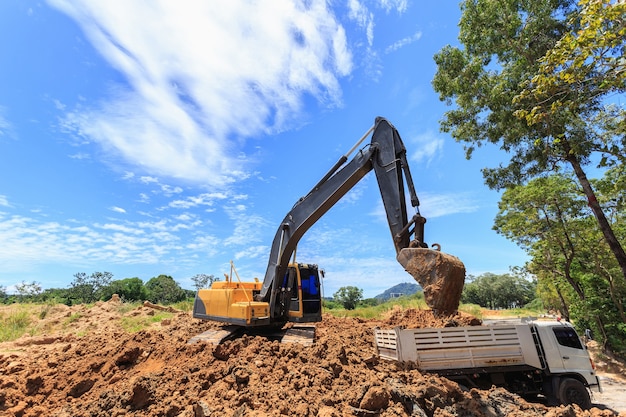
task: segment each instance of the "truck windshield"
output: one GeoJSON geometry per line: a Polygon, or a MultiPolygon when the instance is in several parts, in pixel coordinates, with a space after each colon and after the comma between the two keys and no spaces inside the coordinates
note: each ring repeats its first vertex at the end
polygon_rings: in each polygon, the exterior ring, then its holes
{"type": "Polygon", "coordinates": [[[560,345],[577,349],[583,349],[580,339],[578,335],[573,328],[565,327],[555,327],[553,329],[555,336],[557,340],[560,345]]]}

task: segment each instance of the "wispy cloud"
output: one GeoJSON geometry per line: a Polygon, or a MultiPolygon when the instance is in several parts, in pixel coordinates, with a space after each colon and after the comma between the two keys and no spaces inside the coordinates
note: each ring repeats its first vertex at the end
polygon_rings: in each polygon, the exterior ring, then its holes
{"type": "Polygon", "coordinates": [[[111,209],[109,210],[119,213],[126,213],[126,210],[120,207],[115,206],[113,206],[109,208],[111,209]]]}
{"type": "MultiPolygon", "coordinates": [[[[421,192],[419,196],[421,214],[428,218],[433,218],[462,213],[466,213],[475,212],[479,207],[479,203],[474,200],[469,193],[462,192],[456,193],[433,193],[421,192]]],[[[380,200],[370,215],[378,219],[379,222],[386,223],[387,221],[385,210],[382,200],[380,200]]],[[[407,206],[410,210],[410,202],[407,201],[407,206]]],[[[415,213],[409,213],[410,216],[415,213]]]]}
{"type": "Polygon", "coordinates": [[[408,37],[406,37],[395,42],[393,44],[389,46],[385,49],[385,53],[390,53],[395,51],[403,47],[411,44],[421,39],[422,33],[423,32],[419,31],[414,34],[408,37]]]}
{"type": "Polygon", "coordinates": [[[166,264],[170,261],[177,265],[192,262],[195,255],[202,258],[218,250],[220,240],[204,231],[197,232],[202,222],[192,219],[160,219],[156,221],[117,222],[86,224],[75,220],[62,222],[44,221],[38,218],[10,214],[0,212],[0,240],[4,245],[4,249],[0,253],[0,262],[3,266],[3,271],[20,271],[26,265],[52,264],[81,265],[108,264],[166,264]]]}
{"type": "Polygon", "coordinates": [[[50,4],[67,14],[79,24],[88,38],[104,58],[126,78],[127,87],[119,86],[93,107],[79,106],[67,112],[62,122],[65,129],[112,152],[150,172],[165,176],[222,186],[247,177],[249,168],[237,156],[242,139],[285,129],[302,119],[303,103],[307,96],[312,96],[323,106],[335,106],[341,103],[340,78],[351,74],[353,61],[344,30],[324,0],[301,3],[265,1],[198,2],[181,4],[166,2],[127,2],[111,1],[104,2],[49,0],[50,4]]]}
{"type": "Polygon", "coordinates": [[[423,163],[428,164],[434,159],[440,155],[443,150],[444,143],[444,139],[434,132],[429,130],[416,136],[411,140],[413,149],[415,149],[408,157],[411,161],[423,164],[423,163]]]}
{"type": "Polygon", "coordinates": [[[428,218],[432,218],[461,213],[469,213],[477,211],[479,208],[479,203],[473,199],[470,193],[466,192],[460,192],[458,193],[435,194],[433,193],[421,193],[419,197],[421,206],[422,207],[421,211],[424,216],[428,218]]]}
{"type": "Polygon", "coordinates": [[[4,195],[0,195],[0,206],[9,207],[10,207],[7,197],[4,195]]]}
{"type": "Polygon", "coordinates": [[[3,106],[0,106],[0,138],[4,136],[6,136],[10,137],[14,136],[13,129],[12,125],[11,124],[6,118],[4,114],[6,110],[3,106]]]}

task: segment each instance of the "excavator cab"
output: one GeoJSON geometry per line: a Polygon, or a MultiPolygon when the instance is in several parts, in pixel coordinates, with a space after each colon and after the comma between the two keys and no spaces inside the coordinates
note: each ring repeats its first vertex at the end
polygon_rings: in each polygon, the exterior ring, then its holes
{"type": "Polygon", "coordinates": [[[296,264],[290,264],[282,282],[281,289],[285,296],[281,302],[285,305],[288,305],[287,317],[288,321],[302,323],[317,322],[321,321],[322,314],[321,287],[318,266],[314,264],[307,264],[300,263],[296,264]],[[286,296],[289,300],[283,300],[286,296]]]}

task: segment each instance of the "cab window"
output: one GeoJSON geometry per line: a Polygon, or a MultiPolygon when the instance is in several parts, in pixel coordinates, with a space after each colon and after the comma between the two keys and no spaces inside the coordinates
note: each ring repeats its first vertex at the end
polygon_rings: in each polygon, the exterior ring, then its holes
{"type": "Polygon", "coordinates": [[[560,345],[572,348],[579,349],[583,349],[580,339],[578,335],[573,328],[563,327],[555,327],[553,329],[555,336],[557,340],[560,345]]]}

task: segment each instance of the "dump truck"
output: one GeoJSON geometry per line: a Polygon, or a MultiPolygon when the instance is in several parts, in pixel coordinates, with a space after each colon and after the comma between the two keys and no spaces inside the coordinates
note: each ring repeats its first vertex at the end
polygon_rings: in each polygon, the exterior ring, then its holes
{"type": "MultiPolygon", "coordinates": [[[[297,244],[304,234],[331,208],[371,171],[375,172],[398,261],[423,287],[429,303],[438,314],[453,314],[458,307],[465,277],[465,267],[458,258],[440,251],[438,245],[430,246],[424,242],[424,226],[426,219],[419,213],[419,203],[406,156],[406,149],[396,128],[384,118],[378,117],[372,127],[331,168],[309,192],[298,200],[279,225],[272,243],[264,280],[242,281],[234,269],[223,281],[214,282],[210,288],[197,290],[192,317],[226,323],[231,327],[219,334],[228,335],[231,329],[246,328],[280,327],[288,323],[315,323],[322,319],[322,299],[319,267],[314,263],[298,262],[295,258],[297,244]],[[364,146],[360,145],[371,133],[371,141],[364,146]],[[410,214],[409,201],[415,212],[410,214]]],[[[222,336],[209,339],[220,341],[222,336]]]]}
{"type": "Polygon", "coordinates": [[[432,372],[451,379],[468,388],[488,389],[495,385],[530,399],[542,396],[549,405],[566,404],[576,404],[585,410],[591,407],[590,391],[601,392],[601,386],[594,365],[584,344],[570,323],[557,320],[533,320],[522,323],[415,329],[374,329],[375,346],[379,356],[383,359],[412,364],[421,371],[432,372]]]}

